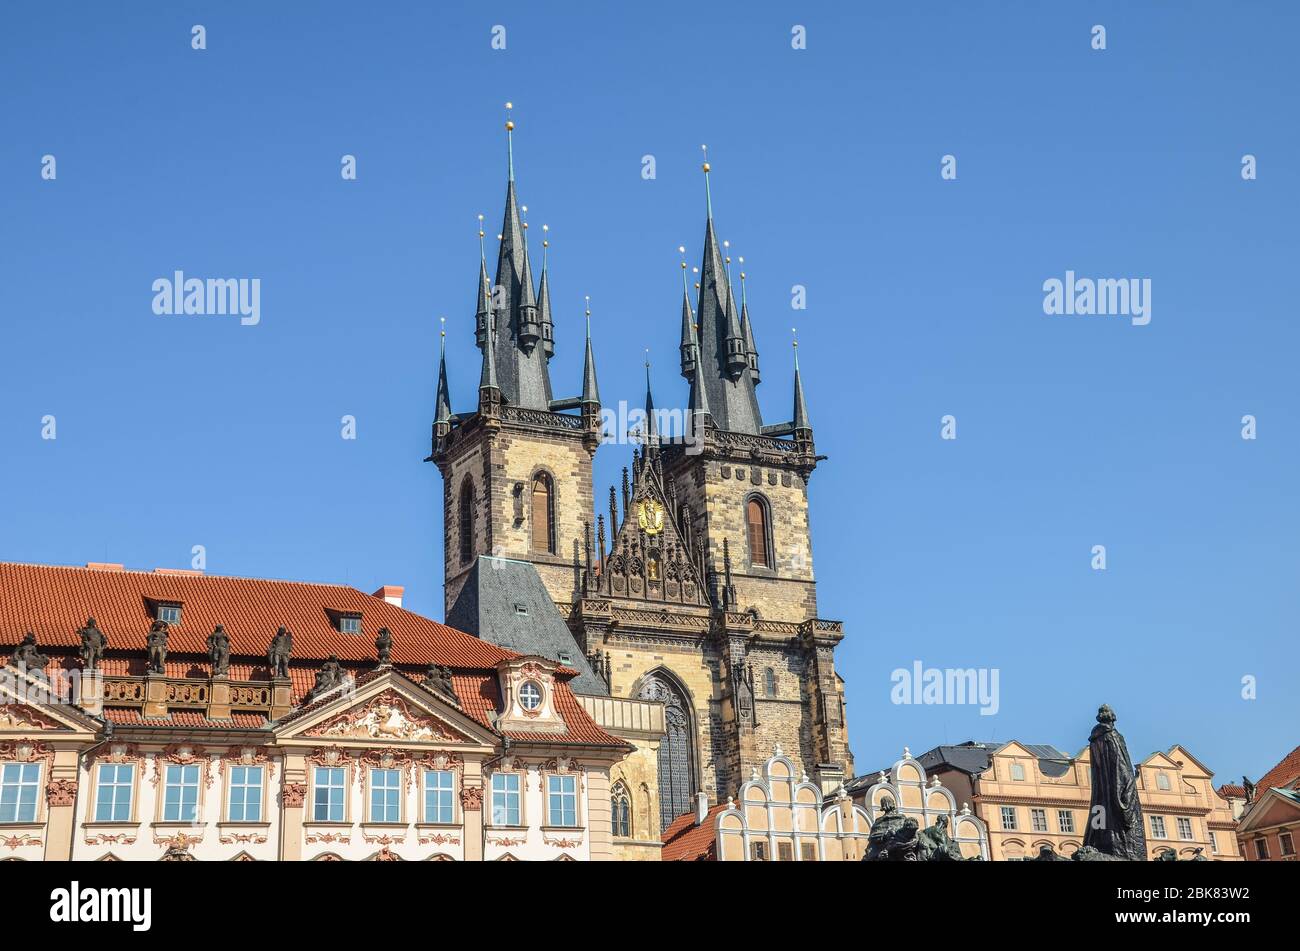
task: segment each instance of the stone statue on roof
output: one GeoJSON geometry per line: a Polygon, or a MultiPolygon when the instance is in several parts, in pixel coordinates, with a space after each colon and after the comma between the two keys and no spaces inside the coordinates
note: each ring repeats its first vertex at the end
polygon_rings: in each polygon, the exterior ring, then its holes
{"type": "Polygon", "coordinates": [[[273,637],[268,648],[268,664],[272,679],[287,679],[289,675],[289,662],[292,650],[292,634],[285,626],[281,626],[273,637]]]}
{"type": "Polygon", "coordinates": [[[448,697],[458,704],[459,700],[454,690],[451,669],[446,666],[431,664],[426,673],[425,686],[448,697]]]}
{"type": "Polygon", "coordinates": [[[29,631],[23,637],[13,653],[11,663],[22,671],[43,677],[44,668],[48,665],[49,657],[39,652],[35,635],[29,631]]]}
{"type": "Polygon", "coordinates": [[[149,673],[161,674],[165,673],[165,665],[169,627],[168,622],[161,620],[155,620],[151,625],[146,639],[147,657],[147,669],[149,673]]]}
{"type": "Polygon", "coordinates": [[[230,646],[228,637],[222,624],[217,624],[207,640],[207,645],[213,676],[225,676],[229,673],[230,653],[230,646]]]}
{"type": "Polygon", "coordinates": [[[388,627],[380,627],[375,643],[378,662],[380,666],[388,666],[391,662],[392,637],[388,627]]]}
{"type": "Polygon", "coordinates": [[[80,638],[80,645],[79,653],[85,670],[97,670],[108,645],[107,635],[98,628],[94,617],[89,617],[84,627],[77,631],[80,638]]]}
{"type": "Polygon", "coordinates": [[[303,703],[309,703],[319,698],[344,682],[346,677],[336,655],[331,654],[316,673],[315,678],[315,683],[312,689],[304,698],[303,703]]]}

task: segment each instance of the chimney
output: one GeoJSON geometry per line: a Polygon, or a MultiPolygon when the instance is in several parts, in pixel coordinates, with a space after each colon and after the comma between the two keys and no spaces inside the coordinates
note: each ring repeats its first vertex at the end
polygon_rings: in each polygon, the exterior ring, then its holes
{"type": "Polygon", "coordinates": [[[159,567],[154,569],[155,574],[187,576],[203,576],[204,571],[195,569],[180,569],[159,567]]]}
{"type": "Polygon", "coordinates": [[[124,571],[124,563],[111,563],[89,562],[85,565],[86,569],[109,571],[124,571]]]}
{"type": "Polygon", "coordinates": [[[704,822],[709,810],[709,802],[706,793],[702,791],[697,794],[697,800],[695,820],[695,825],[700,825],[704,822]]]}
{"type": "Polygon", "coordinates": [[[380,598],[389,603],[398,607],[402,606],[404,591],[404,586],[384,585],[373,593],[373,597],[380,598]]]}

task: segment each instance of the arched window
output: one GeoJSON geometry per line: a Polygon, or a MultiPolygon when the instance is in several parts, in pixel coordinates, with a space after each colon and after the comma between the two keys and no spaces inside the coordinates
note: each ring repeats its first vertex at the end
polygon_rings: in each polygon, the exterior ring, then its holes
{"type": "MultiPolygon", "coordinates": [[[[696,776],[694,725],[689,702],[684,691],[670,675],[663,671],[657,671],[646,678],[639,691],[639,698],[664,702],[666,732],[658,751],[660,830],[666,829],[673,819],[695,808],[696,776]]],[[[660,833],[652,832],[649,838],[657,838],[660,833]]]]}
{"type": "Polygon", "coordinates": [[[765,695],[768,697],[775,697],[777,692],[776,687],[776,679],[774,669],[769,667],[764,670],[764,681],[765,695]]]}
{"type": "Polygon", "coordinates": [[[631,803],[631,797],[622,780],[616,782],[611,792],[611,810],[612,832],[614,836],[627,838],[632,836],[631,803]]]}
{"type": "Polygon", "coordinates": [[[537,551],[555,554],[554,507],[554,487],[550,474],[540,471],[533,479],[531,506],[532,528],[532,548],[537,551]]]}
{"type": "Polygon", "coordinates": [[[751,565],[772,567],[771,539],[767,506],[765,500],[758,496],[753,496],[746,503],[746,521],[749,546],[749,556],[751,565]]]}
{"type": "Polygon", "coordinates": [[[475,492],[473,483],[467,476],[462,485],[459,503],[459,552],[461,562],[467,562],[473,557],[474,543],[475,492]]]}

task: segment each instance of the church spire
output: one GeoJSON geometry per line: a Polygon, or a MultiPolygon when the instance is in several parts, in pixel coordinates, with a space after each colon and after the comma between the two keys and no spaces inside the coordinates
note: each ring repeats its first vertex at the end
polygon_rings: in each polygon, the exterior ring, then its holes
{"type": "Polygon", "coordinates": [[[646,351],[647,357],[645,362],[646,380],[646,395],[645,402],[646,424],[646,445],[647,451],[657,451],[659,438],[656,416],[652,393],[651,376],[651,363],[649,359],[649,352],[648,347],[646,351]]]}
{"type": "Polygon", "coordinates": [[[734,382],[738,380],[740,375],[749,365],[742,329],[736,312],[734,294],[732,287],[730,267],[731,261],[729,241],[723,241],[727,292],[725,309],[727,326],[725,371],[728,377],[734,382]]]}
{"type": "Polygon", "coordinates": [[[793,340],[794,378],[794,400],[792,429],[797,433],[801,431],[811,431],[811,425],[809,419],[802,385],[798,359],[798,343],[797,338],[793,340]]]}
{"type": "Polygon", "coordinates": [[[446,333],[445,329],[446,317],[441,317],[439,374],[436,393],[435,424],[439,431],[440,435],[445,435],[450,426],[451,414],[445,352],[445,341],[446,333]]]}
{"type": "Polygon", "coordinates": [[[584,359],[583,384],[581,403],[586,404],[593,404],[599,407],[600,401],[591,336],[591,322],[590,297],[585,297],[586,305],[585,311],[586,323],[586,346],[584,359]]]}
{"type": "Polygon", "coordinates": [[[698,361],[698,342],[694,320],[690,307],[687,277],[687,263],[685,259],[685,246],[679,246],[679,251],[683,256],[681,267],[683,290],[680,352],[681,356],[681,373],[688,381],[692,380],[695,368],[698,361]]]}
{"type": "Polygon", "coordinates": [[[478,235],[480,247],[480,272],[478,286],[475,320],[475,335],[476,345],[481,350],[486,342],[487,334],[488,316],[490,312],[490,286],[486,268],[484,241],[484,215],[478,214],[478,235]]]}
{"type": "Polygon", "coordinates": [[[538,307],[543,351],[548,359],[554,355],[554,336],[549,287],[548,270],[549,226],[543,223],[543,262],[538,297],[538,307]]]}
{"type": "Polygon", "coordinates": [[[498,335],[496,325],[496,313],[489,315],[488,330],[488,346],[484,349],[480,381],[481,396],[483,391],[499,391],[496,366],[495,353],[498,335]]]}
{"type": "Polygon", "coordinates": [[[751,322],[748,314],[746,296],[746,273],[744,269],[744,260],[743,256],[738,259],[741,269],[740,273],[741,289],[741,307],[740,322],[741,334],[745,349],[748,365],[754,385],[757,386],[761,381],[758,362],[758,355],[755,345],[751,322]]]}

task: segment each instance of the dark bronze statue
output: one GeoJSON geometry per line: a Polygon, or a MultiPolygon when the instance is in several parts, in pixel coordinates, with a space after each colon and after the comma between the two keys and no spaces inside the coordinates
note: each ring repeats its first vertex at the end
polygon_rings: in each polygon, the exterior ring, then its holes
{"type": "Polygon", "coordinates": [[[151,625],[146,639],[147,655],[147,670],[151,673],[161,674],[165,672],[165,665],[169,627],[167,622],[160,620],[155,620],[151,625]]]}
{"type": "Polygon", "coordinates": [[[288,679],[289,675],[289,662],[292,650],[292,633],[282,625],[272,639],[268,648],[268,665],[272,678],[288,679]]]}
{"type": "Polygon", "coordinates": [[[230,646],[228,637],[222,624],[217,624],[207,640],[207,645],[213,676],[225,676],[229,673],[230,655],[230,646]]]}
{"type": "Polygon", "coordinates": [[[426,673],[425,686],[448,697],[454,702],[459,703],[459,699],[455,693],[452,681],[452,673],[450,667],[431,664],[426,673]]]}
{"type": "Polygon", "coordinates": [[[1097,725],[1093,728],[1089,740],[1091,764],[1091,803],[1083,845],[1104,854],[1127,860],[1145,861],[1147,857],[1143,814],[1139,800],[1134,771],[1124,738],[1115,728],[1116,715],[1108,705],[1102,705],[1097,715],[1097,725]]]}
{"type": "Polygon", "coordinates": [[[79,652],[85,670],[94,670],[98,668],[108,645],[108,638],[97,626],[95,618],[90,616],[83,628],[79,629],[78,633],[81,644],[79,652]]]}
{"type": "Polygon", "coordinates": [[[949,817],[941,814],[934,824],[918,833],[918,861],[965,861],[957,842],[950,837],[948,830],[949,817]]]}
{"type": "Polygon", "coordinates": [[[29,631],[23,637],[13,653],[11,663],[21,671],[38,676],[44,676],[44,669],[48,664],[50,658],[39,652],[35,635],[29,631]]]}
{"type": "Polygon", "coordinates": [[[867,851],[863,861],[916,861],[918,857],[918,823],[914,818],[900,814],[893,801],[887,798],[882,805],[882,813],[870,830],[867,851]]]}
{"type": "Polygon", "coordinates": [[[313,702],[345,681],[345,675],[336,655],[331,654],[316,673],[314,686],[304,699],[304,703],[313,702]]]}
{"type": "Polygon", "coordinates": [[[388,628],[380,627],[375,643],[378,662],[380,666],[385,666],[391,663],[392,636],[388,628]]]}

